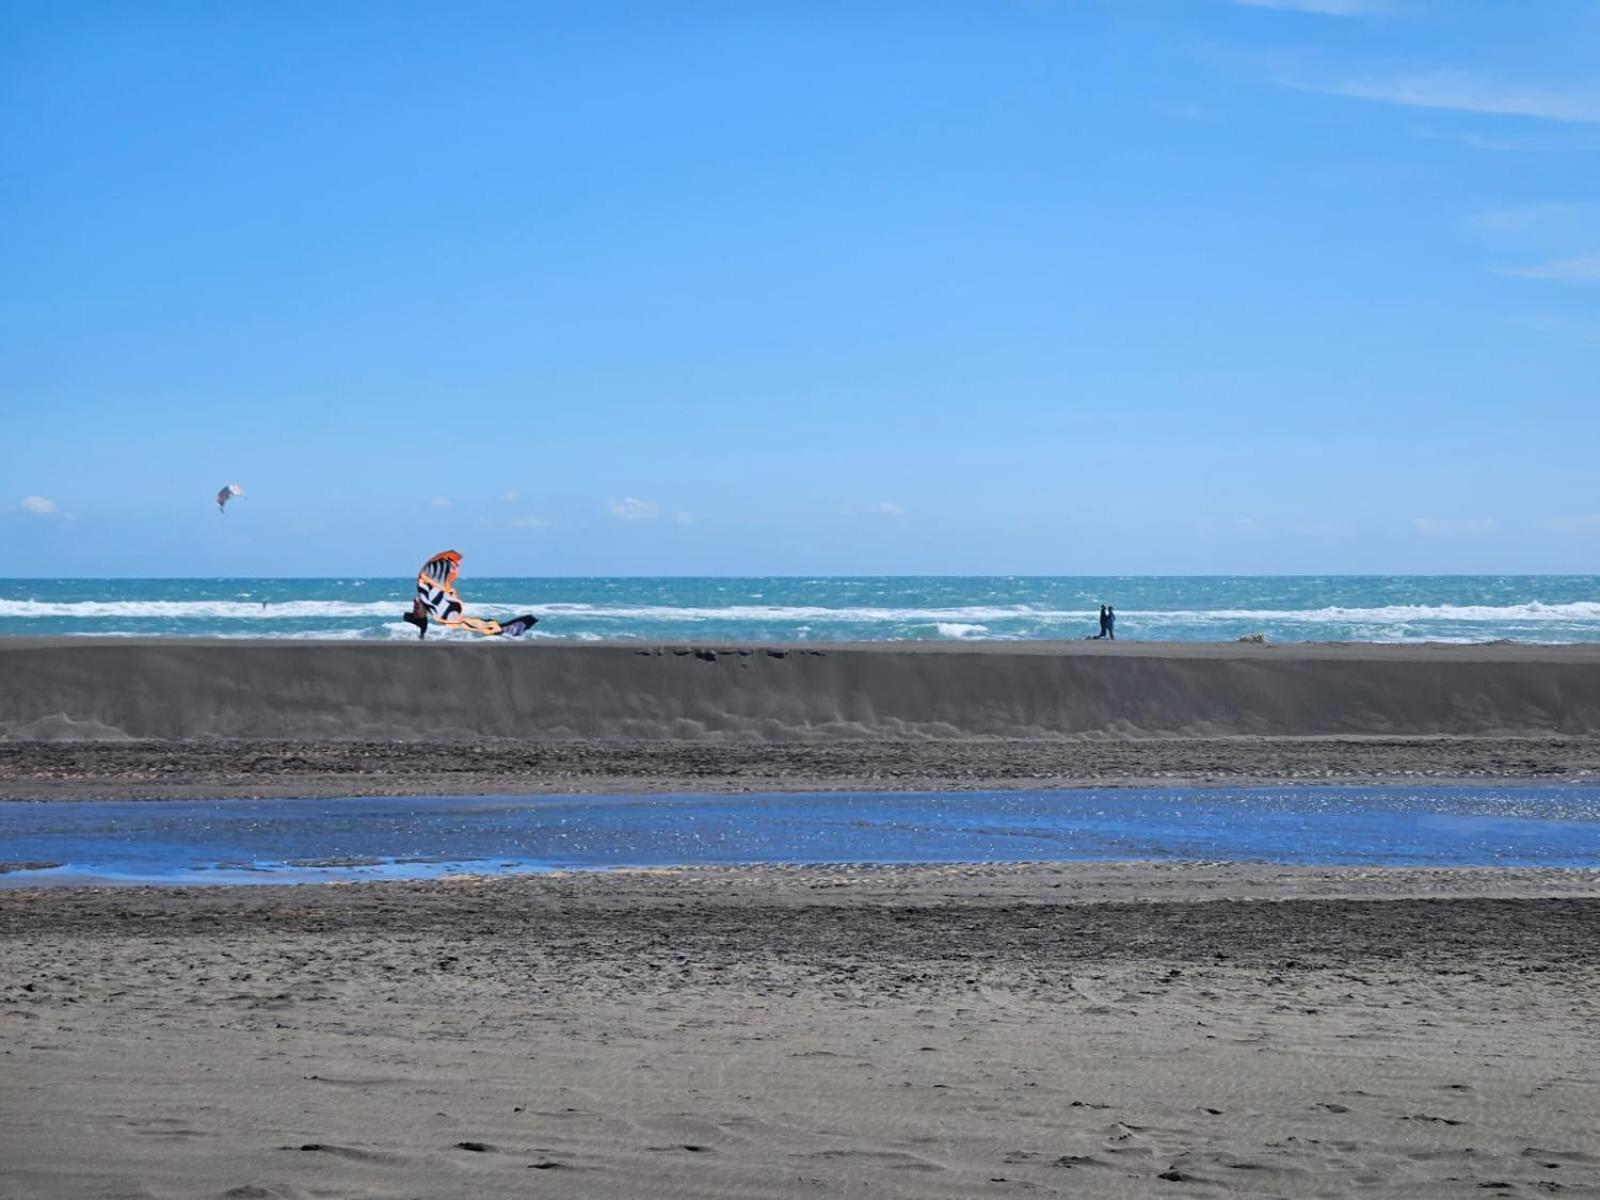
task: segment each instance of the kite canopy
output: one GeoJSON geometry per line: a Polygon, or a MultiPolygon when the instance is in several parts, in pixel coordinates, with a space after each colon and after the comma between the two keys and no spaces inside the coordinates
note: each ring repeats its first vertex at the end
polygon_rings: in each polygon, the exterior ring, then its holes
{"type": "Polygon", "coordinates": [[[244,495],[244,488],[240,485],[233,483],[228,483],[217,492],[216,500],[219,512],[224,511],[226,505],[231,498],[244,495]]]}

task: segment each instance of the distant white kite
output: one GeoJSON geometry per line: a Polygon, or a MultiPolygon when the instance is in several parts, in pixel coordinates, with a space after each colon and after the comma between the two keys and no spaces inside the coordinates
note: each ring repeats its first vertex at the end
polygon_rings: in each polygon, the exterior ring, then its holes
{"type": "Polygon", "coordinates": [[[221,488],[217,494],[216,498],[219,514],[223,512],[228,501],[234,497],[244,495],[244,489],[241,485],[230,483],[221,488]]]}

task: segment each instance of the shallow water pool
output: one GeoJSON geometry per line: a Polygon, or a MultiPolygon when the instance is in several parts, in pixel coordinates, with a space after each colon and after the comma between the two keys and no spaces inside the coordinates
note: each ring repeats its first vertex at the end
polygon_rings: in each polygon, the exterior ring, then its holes
{"type": "Polygon", "coordinates": [[[1216,860],[1318,865],[1513,866],[1600,867],[1600,788],[1568,786],[1408,788],[1086,789],[1023,792],[389,798],[373,799],[0,804],[0,886],[90,882],[192,884],[305,882],[602,868],[757,863],[927,863],[1062,860],[1216,860]]]}

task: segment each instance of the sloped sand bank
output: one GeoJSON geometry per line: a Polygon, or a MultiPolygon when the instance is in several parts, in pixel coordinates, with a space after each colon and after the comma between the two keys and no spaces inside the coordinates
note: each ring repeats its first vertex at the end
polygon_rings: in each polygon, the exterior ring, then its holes
{"type": "Polygon", "coordinates": [[[1283,646],[1083,643],[813,647],[649,647],[612,645],[311,643],[274,641],[0,639],[0,734],[15,740],[252,738],[313,740],[636,739],[771,741],[904,738],[1046,738],[1075,736],[1588,735],[1600,733],[1600,647],[1460,646],[1283,646]]]}

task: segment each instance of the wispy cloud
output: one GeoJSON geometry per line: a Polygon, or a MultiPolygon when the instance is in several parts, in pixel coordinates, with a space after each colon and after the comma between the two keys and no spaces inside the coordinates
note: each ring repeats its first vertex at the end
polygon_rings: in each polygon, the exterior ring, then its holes
{"type": "Polygon", "coordinates": [[[30,495],[21,499],[20,506],[23,511],[36,516],[49,516],[57,513],[57,506],[54,501],[41,496],[30,495]]]}
{"type": "Polygon", "coordinates": [[[1495,273],[1519,278],[1565,282],[1600,282],[1600,253],[1544,262],[1528,266],[1495,268],[1495,273]]]}
{"type": "Polygon", "coordinates": [[[432,507],[436,509],[446,509],[452,507],[452,501],[448,498],[440,496],[434,496],[430,502],[432,507]]]}
{"type": "Polygon", "coordinates": [[[1333,16],[1356,16],[1377,14],[1388,10],[1390,5],[1380,0],[1231,0],[1234,4],[1242,6],[1310,13],[1333,16]]]}
{"type": "Polygon", "coordinates": [[[1412,135],[1420,139],[1453,143],[1491,152],[1533,154],[1562,153],[1600,149],[1600,142],[1586,131],[1577,130],[1558,133],[1552,136],[1521,137],[1484,134],[1473,130],[1455,130],[1441,129],[1430,126],[1418,126],[1411,130],[1412,135]]]}
{"type": "Polygon", "coordinates": [[[867,506],[867,511],[875,514],[898,517],[908,515],[909,510],[898,504],[888,501],[881,501],[867,506]]]}
{"type": "Polygon", "coordinates": [[[1569,123],[1600,123],[1600,90],[1534,86],[1487,79],[1467,71],[1437,70],[1390,75],[1357,77],[1320,82],[1297,77],[1280,77],[1280,83],[1298,90],[1338,95],[1410,107],[1536,118],[1569,123]]]}
{"type": "Polygon", "coordinates": [[[1296,535],[1309,538],[1324,539],[1346,538],[1354,534],[1355,528],[1350,522],[1339,520],[1317,520],[1297,523],[1293,528],[1296,535]]]}
{"type": "Polygon", "coordinates": [[[1509,318],[1511,322],[1519,327],[1565,340],[1575,341],[1584,345],[1600,345],[1600,320],[1565,312],[1532,311],[1516,314],[1509,318]]]}
{"type": "Polygon", "coordinates": [[[1550,518],[1544,522],[1544,528],[1553,532],[1593,534],[1600,533],[1600,514],[1592,514],[1587,516],[1550,518]]]}
{"type": "Polygon", "coordinates": [[[1531,232],[1561,231],[1600,226],[1600,205],[1584,202],[1537,202],[1489,210],[1476,214],[1468,221],[1471,228],[1491,233],[1519,235],[1531,232]]]}
{"type": "Polygon", "coordinates": [[[609,500],[606,508],[614,518],[621,520],[648,520],[657,518],[660,511],[657,503],[632,497],[627,497],[621,500],[609,500]]]}
{"type": "Polygon", "coordinates": [[[526,515],[512,519],[509,523],[510,527],[516,529],[546,528],[550,523],[545,519],[535,515],[526,515]]]}
{"type": "Polygon", "coordinates": [[[513,489],[507,489],[500,498],[502,504],[513,504],[518,502],[521,498],[520,491],[513,489]]]}
{"type": "Polygon", "coordinates": [[[1498,531],[1501,523],[1492,519],[1442,519],[1419,517],[1412,520],[1413,531],[1422,537],[1472,537],[1488,535],[1498,531]]]}
{"type": "Polygon", "coordinates": [[[1592,202],[1545,201],[1495,209],[1476,214],[1465,223],[1468,231],[1496,244],[1498,258],[1516,257],[1525,260],[1520,264],[1490,267],[1495,274],[1528,279],[1584,283],[1600,280],[1600,253],[1591,252],[1600,241],[1600,204],[1592,202]]]}

